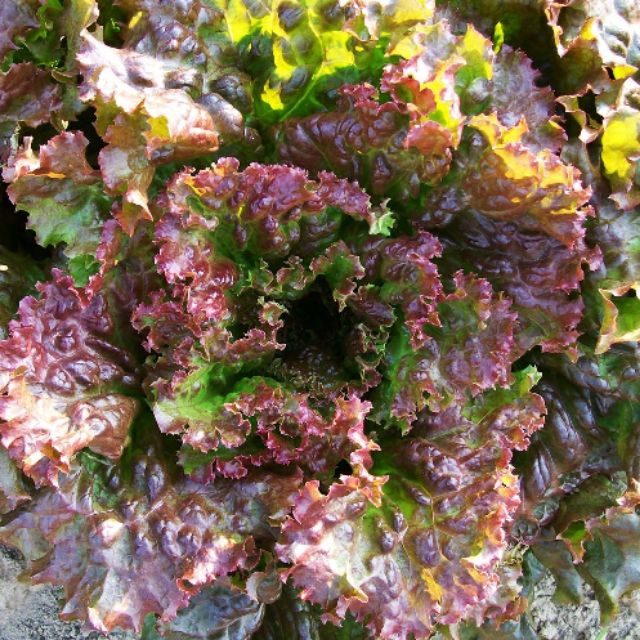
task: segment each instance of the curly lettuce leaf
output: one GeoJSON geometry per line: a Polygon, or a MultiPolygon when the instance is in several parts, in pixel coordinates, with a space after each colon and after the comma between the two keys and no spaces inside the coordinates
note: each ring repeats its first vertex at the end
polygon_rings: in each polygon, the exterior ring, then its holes
{"type": "Polygon", "coordinates": [[[464,193],[470,205],[480,213],[499,220],[517,220],[526,228],[543,231],[572,249],[584,236],[583,221],[589,210],[582,208],[589,202],[590,190],[582,185],[580,172],[575,166],[565,164],[547,148],[535,152],[524,143],[524,133],[529,129],[524,119],[512,127],[503,126],[495,115],[486,116],[476,116],[468,123],[486,139],[487,147],[478,157],[472,160],[463,179],[464,193]]]}
{"type": "Polygon", "coordinates": [[[254,392],[265,377],[291,383],[304,391],[315,390],[313,379],[330,398],[351,385],[369,385],[370,355],[375,358],[376,345],[366,324],[367,308],[346,308],[364,269],[343,242],[335,242],[341,229],[354,224],[374,224],[376,219],[366,194],[355,185],[323,173],[318,182],[310,181],[304,171],[292,167],[253,165],[239,172],[237,161],[224,159],[194,176],[187,171],[177,175],[157,204],[167,211],[156,227],[156,240],[160,247],[155,261],[170,287],[170,293],[160,292],[136,311],[134,322],[138,329],[147,332],[146,348],[160,355],[149,384],[154,410],[162,430],[179,433],[187,424],[199,449],[214,448],[219,440],[231,448],[240,445],[248,433],[248,421],[224,406],[254,392]],[[319,315],[317,325],[305,326],[307,309],[319,315]],[[335,323],[336,335],[323,322],[335,323]]]}
{"type": "Polygon", "coordinates": [[[27,138],[3,170],[3,178],[9,183],[8,194],[18,210],[29,212],[28,226],[34,230],[39,244],[46,246],[65,243],[64,252],[71,259],[84,255],[94,255],[100,240],[101,226],[108,214],[112,201],[105,193],[99,172],[93,169],[86,160],[86,150],[89,142],[81,131],[61,133],[39,148],[37,156],[31,149],[31,138],[27,138]]]}
{"type": "MultiPolygon", "coordinates": [[[[219,448],[210,455],[203,456],[188,448],[183,447],[180,458],[181,463],[190,473],[198,468],[198,477],[216,474],[234,478],[244,477],[251,468],[273,463],[288,465],[294,463],[308,475],[330,483],[338,463],[352,459],[362,459],[378,446],[364,434],[364,420],[370,406],[354,396],[347,398],[337,397],[332,407],[323,406],[324,415],[314,408],[307,397],[298,393],[288,393],[280,387],[262,383],[226,402],[223,409],[225,416],[234,417],[237,431],[246,433],[247,443],[233,449],[219,448]],[[205,460],[212,465],[208,470],[201,469],[205,460]]],[[[206,452],[215,448],[218,443],[208,440],[209,433],[186,433],[182,441],[195,449],[206,452]]]]}
{"type": "Polygon", "coordinates": [[[512,298],[521,326],[518,339],[522,353],[539,343],[545,351],[564,351],[576,355],[574,343],[579,334],[577,329],[584,308],[583,301],[574,295],[584,277],[583,264],[595,269],[601,262],[600,251],[585,242],[585,220],[593,212],[587,205],[591,192],[581,184],[579,169],[564,163],[548,149],[537,151],[522,141],[528,126],[523,119],[516,127],[506,127],[493,115],[471,118],[467,145],[462,146],[455,172],[448,184],[435,190],[425,211],[419,218],[419,227],[443,227],[444,261],[452,271],[463,265],[485,277],[497,288],[512,298]],[[472,135],[471,128],[479,132],[472,135]]]}
{"type": "Polygon", "coordinates": [[[300,481],[298,475],[282,476],[267,472],[253,474],[242,480],[220,481],[206,485],[185,479],[173,465],[161,442],[153,442],[153,426],[146,421],[142,426],[144,433],[125,453],[119,465],[84,453],[67,475],[62,477],[57,490],[47,490],[38,495],[29,511],[16,515],[0,531],[2,541],[20,549],[29,561],[34,582],[58,584],[64,587],[66,604],[61,614],[64,619],[84,619],[90,627],[105,634],[116,627],[140,631],[146,614],[156,613],[167,624],[202,586],[239,568],[250,569],[259,558],[258,544],[273,544],[274,528],[286,515],[300,481]]]}
{"type": "Polygon", "coordinates": [[[493,53],[489,42],[469,24],[464,36],[453,35],[446,20],[429,27],[425,26],[395,47],[392,52],[407,58],[396,65],[386,67],[380,83],[381,89],[389,93],[398,101],[405,102],[416,129],[410,133],[408,143],[419,147],[428,144],[429,133],[422,131],[422,125],[431,122],[429,129],[440,136],[448,136],[449,146],[455,149],[459,144],[466,113],[478,109],[478,103],[482,102],[484,85],[492,76],[493,53]]]}
{"type": "Polygon", "coordinates": [[[540,151],[545,148],[555,151],[559,150],[566,140],[567,136],[561,125],[560,117],[556,115],[556,99],[553,90],[547,86],[540,86],[541,75],[522,51],[504,45],[496,55],[493,65],[493,73],[489,87],[490,99],[486,111],[494,109],[499,120],[505,127],[516,127],[523,118],[528,126],[522,138],[527,147],[540,151]]]}
{"type": "Polygon", "coordinates": [[[111,194],[123,196],[123,205],[117,216],[126,231],[132,233],[139,219],[152,219],[148,206],[148,191],[156,165],[177,159],[184,159],[212,152],[218,148],[218,131],[211,115],[206,108],[196,103],[186,90],[194,81],[194,73],[188,68],[168,63],[131,51],[115,49],[104,44],[85,31],[77,56],[78,68],[84,77],[80,90],[80,100],[97,108],[97,130],[109,144],[100,153],[100,166],[104,182],[111,194]]]}
{"type": "Polygon", "coordinates": [[[444,259],[457,267],[462,265],[487,277],[496,289],[504,291],[513,301],[513,308],[518,314],[521,330],[517,335],[522,353],[539,343],[545,352],[565,351],[575,355],[575,342],[579,334],[578,327],[584,311],[584,301],[571,293],[578,290],[584,277],[583,263],[595,265],[597,258],[589,251],[573,252],[545,234],[521,230],[514,223],[495,221],[481,215],[469,213],[455,219],[446,231],[444,259]]]}
{"type": "Polygon", "coordinates": [[[413,339],[406,324],[398,324],[392,331],[386,348],[383,369],[383,381],[374,394],[376,410],[372,418],[385,424],[398,424],[404,432],[408,431],[419,412],[425,408],[436,411],[497,386],[507,386],[511,380],[510,367],[516,356],[514,345],[514,332],[516,316],[510,309],[510,301],[494,294],[488,281],[458,272],[454,277],[455,291],[438,299],[436,320],[431,327],[423,326],[424,338],[419,342],[413,339]]]}
{"type": "Polygon", "coordinates": [[[393,309],[397,307],[409,332],[413,346],[420,346],[427,337],[426,324],[438,326],[439,320],[436,305],[444,296],[444,291],[437,267],[433,260],[441,254],[442,246],[436,237],[426,232],[419,232],[415,237],[403,236],[389,239],[371,238],[365,241],[362,250],[368,288],[359,290],[363,293],[367,292],[370,299],[376,292],[380,302],[389,308],[387,324],[392,324],[394,316],[393,309]]]}
{"type": "Polygon", "coordinates": [[[55,83],[48,72],[38,68],[33,63],[25,62],[10,66],[6,73],[0,72],[0,136],[0,159],[3,163],[7,161],[12,147],[12,140],[18,129],[19,124],[24,124],[30,127],[35,127],[48,121],[54,112],[62,107],[61,92],[61,86],[55,83]]]}
{"type": "Polygon", "coordinates": [[[506,531],[519,506],[517,480],[510,467],[511,448],[526,449],[530,434],[541,427],[545,405],[540,397],[529,392],[537,376],[525,370],[512,389],[486,393],[466,405],[454,405],[439,414],[424,413],[414,437],[383,444],[382,452],[376,455],[371,476],[361,465],[352,476],[344,476],[323,495],[314,481],[305,484],[297,497],[292,517],[282,527],[282,541],[275,548],[281,560],[292,565],[285,573],[301,591],[301,598],[322,605],[325,619],[337,623],[350,610],[377,638],[429,638],[436,622],[449,624],[464,619],[482,620],[485,614],[500,616],[499,606],[489,613],[487,605],[500,584],[496,569],[507,546],[506,531]]]}
{"type": "Polygon", "coordinates": [[[138,402],[132,395],[138,382],[137,364],[127,349],[113,342],[114,315],[106,297],[100,294],[93,295],[75,287],[70,278],[54,269],[52,282],[37,285],[41,298],[27,297],[20,302],[19,319],[10,326],[11,335],[0,343],[0,386],[3,392],[0,402],[0,436],[3,444],[25,473],[38,484],[57,485],[60,473],[66,473],[75,454],[85,447],[113,459],[120,457],[126,442],[129,428],[138,409],[138,402]]]}
{"type": "Polygon", "coordinates": [[[277,152],[281,160],[307,169],[315,174],[327,167],[338,175],[351,179],[356,179],[375,196],[392,196],[401,201],[418,194],[421,182],[437,182],[442,176],[442,162],[437,162],[436,154],[440,153],[446,169],[448,142],[445,138],[439,143],[435,140],[431,154],[407,143],[407,136],[411,126],[409,116],[397,101],[381,103],[375,100],[377,91],[370,85],[348,86],[341,87],[338,110],[297,119],[289,118],[279,127],[277,152]]]}

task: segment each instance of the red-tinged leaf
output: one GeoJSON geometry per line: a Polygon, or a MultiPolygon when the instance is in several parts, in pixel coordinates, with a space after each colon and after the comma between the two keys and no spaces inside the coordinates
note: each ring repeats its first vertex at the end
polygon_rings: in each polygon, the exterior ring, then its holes
{"type": "Polygon", "coordinates": [[[152,292],[158,289],[161,281],[154,262],[153,229],[151,225],[144,223],[138,226],[132,237],[124,232],[115,220],[111,219],[104,223],[100,240],[95,256],[98,265],[98,272],[88,282],[87,288],[92,294],[101,293],[108,297],[113,309],[117,310],[119,318],[123,320],[125,326],[120,327],[119,337],[132,346],[131,350],[137,353],[141,351],[139,343],[139,336],[130,325],[131,315],[138,305],[150,298],[152,292]]]}
{"type": "Polygon", "coordinates": [[[499,585],[497,567],[507,546],[506,531],[519,505],[517,482],[509,464],[512,448],[526,449],[530,434],[541,427],[544,405],[540,397],[528,392],[536,378],[528,371],[519,377],[513,390],[486,393],[464,408],[457,404],[437,415],[424,415],[414,437],[386,444],[374,463],[374,476],[357,467],[354,476],[345,476],[323,496],[315,482],[307,483],[298,495],[292,517],[283,525],[282,542],[275,547],[281,559],[293,565],[285,573],[301,591],[302,598],[322,605],[326,618],[338,622],[348,610],[365,623],[376,638],[429,638],[436,622],[448,624],[471,617],[480,622],[486,613],[496,617],[502,614],[491,600],[499,585]]]}
{"type": "Polygon", "coordinates": [[[485,263],[490,274],[492,269],[497,276],[494,281],[496,286],[504,285],[504,289],[514,300],[514,304],[525,331],[518,336],[523,350],[536,343],[540,343],[544,351],[557,352],[566,350],[569,355],[575,354],[572,345],[579,334],[577,328],[583,313],[584,303],[570,294],[578,289],[584,276],[583,267],[595,268],[600,263],[597,254],[587,249],[578,253],[571,253],[544,236],[519,233],[509,225],[485,225],[485,230],[495,238],[499,238],[495,251],[487,255],[485,263]],[[513,253],[510,263],[501,262],[498,251],[502,252],[508,245],[513,253]],[[504,230],[504,236],[494,235],[504,230]]]}
{"type": "Polygon", "coordinates": [[[430,131],[428,149],[418,141],[429,128],[426,124],[412,132],[412,144],[409,145],[410,119],[405,107],[396,101],[379,104],[375,99],[378,93],[368,85],[342,87],[337,111],[284,121],[278,131],[278,154],[282,160],[307,169],[315,174],[327,167],[340,176],[352,179],[369,188],[374,196],[392,195],[401,201],[418,194],[420,182],[433,183],[440,180],[450,161],[450,136],[442,135],[439,139],[436,131],[430,131]]]}
{"type": "Polygon", "coordinates": [[[543,231],[572,249],[584,236],[583,220],[590,210],[580,210],[588,201],[591,194],[590,190],[582,186],[579,170],[571,165],[566,165],[548,149],[534,152],[521,142],[528,128],[524,120],[512,128],[501,125],[496,115],[478,116],[471,119],[470,126],[479,131],[487,142],[487,146],[463,180],[464,193],[469,203],[476,211],[499,220],[510,220],[517,219],[522,226],[543,231]]]}
{"type": "Polygon", "coordinates": [[[182,441],[201,451],[213,450],[211,455],[204,457],[187,448],[182,450],[181,463],[190,472],[209,462],[211,467],[198,470],[198,477],[216,472],[227,477],[244,477],[251,468],[271,463],[286,465],[294,463],[311,477],[331,482],[337,465],[343,460],[352,464],[370,465],[370,452],[379,448],[364,432],[364,419],[371,406],[356,396],[336,398],[332,404],[327,403],[322,407],[324,415],[317,410],[305,395],[287,391],[280,387],[261,383],[224,404],[224,410],[227,415],[236,417],[248,434],[248,444],[234,449],[215,449],[215,443],[207,442],[207,433],[194,434],[187,432],[182,441]]]}
{"type": "Polygon", "coordinates": [[[18,124],[23,123],[31,127],[35,127],[49,120],[53,112],[61,108],[61,87],[53,81],[50,74],[31,63],[21,63],[12,65],[5,73],[0,73],[0,111],[2,118],[0,125],[0,162],[5,163],[9,157],[11,137],[15,134],[18,124]]]}
{"type": "Polygon", "coordinates": [[[70,259],[86,254],[94,255],[100,239],[101,226],[108,213],[111,201],[104,193],[99,173],[91,168],[85,157],[88,141],[82,132],[63,132],[50,140],[47,144],[40,147],[37,156],[31,149],[31,138],[26,138],[23,146],[13,155],[3,171],[3,178],[10,183],[7,193],[18,209],[29,212],[28,226],[35,231],[38,242],[44,246],[65,243],[65,252],[70,259]]]}
{"type": "Polygon", "coordinates": [[[441,298],[437,306],[438,323],[433,326],[423,325],[424,337],[419,344],[412,340],[405,324],[397,325],[392,331],[385,352],[382,384],[374,393],[376,410],[373,419],[384,424],[389,422],[398,424],[405,432],[410,428],[418,412],[427,407],[436,412],[454,402],[461,402],[468,396],[474,396],[495,386],[506,386],[511,382],[510,366],[517,356],[514,341],[516,314],[511,311],[509,301],[493,293],[488,281],[459,273],[454,275],[455,291],[441,298]]]}
{"type": "Polygon", "coordinates": [[[483,117],[475,121],[495,143],[496,150],[489,146],[477,157],[482,161],[471,160],[486,143],[474,144],[467,158],[460,156],[459,173],[451,185],[461,180],[461,186],[448,186],[431,195],[433,199],[417,224],[421,227],[443,227],[444,261],[451,271],[464,267],[490,280],[494,287],[512,297],[521,325],[518,340],[522,353],[539,343],[545,351],[565,351],[575,356],[574,343],[579,334],[577,330],[584,307],[582,300],[574,295],[584,277],[583,264],[595,270],[600,264],[600,251],[587,246],[584,240],[586,210],[580,208],[588,198],[589,191],[576,182],[578,173],[547,151],[534,153],[519,142],[508,142],[504,135],[521,137],[524,128],[507,129],[497,123],[496,117],[483,117]]]}
{"type": "Polygon", "coordinates": [[[186,441],[204,452],[216,447],[219,441],[230,447],[240,446],[249,432],[248,421],[224,408],[265,376],[283,381],[328,401],[342,391],[368,388],[379,380],[375,371],[379,348],[375,341],[376,321],[369,327],[370,318],[364,305],[355,303],[356,282],[365,276],[363,267],[344,242],[333,242],[342,227],[357,221],[376,223],[368,197],[358,186],[323,172],[318,182],[309,180],[304,171],[283,166],[252,165],[240,172],[236,160],[224,159],[194,176],[186,172],[177,175],[157,205],[167,211],[156,227],[156,240],[160,247],[155,262],[172,288],[169,296],[160,292],[135,312],[134,326],[147,332],[147,348],[162,355],[148,382],[155,413],[162,431],[180,432],[187,427],[186,441]]]}
{"type": "Polygon", "coordinates": [[[123,194],[123,208],[118,217],[125,230],[132,234],[138,219],[150,219],[147,191],[152,178],[155,165],[178,159],[183,159],[212,152],[218,148],[218,133],[211,115],[205,108],[195,103],[185,90],[171,87],[188,85],[194,82],[194,74],[190,69],[166,64],[149,56],[111,48],[84,31],[81,46],[77,56],[79,68],[84,78],[80,96],[82,100],[96,106],[98,113],[98,128],[109,144],[100,154],[100,163],[104,181],[112,194],[123,194]]]}
{"type": "MultiPolygon", "coordinates": [[[[356,185],[326,173],[321,174],[318,182],[309,180],[304,170],[280,165],[261,165],[254,162],[243,171],[238,171],[239,162],[232,158],[222,158],[210,169],[199,172],[194,176],[186,172],[178,174],[169,185],[167,205],[173,217],[181,218],[183,224],[194,224],[232,236],[224,241],[235,245],[236,251],[257,252],[267,260],[283,258],[292,253],[305,257],[330,244],[336,237],[339,228],[346,218],[326,209],[335,208],[352,218],[374,225],[375,216],[366,193],[356,185]],[[226,210],[239,214],[236,224],[230,225],[226,210]]],[[[219,251],[229,253],[233,246],[220,246],[219,251]]],[[[159,231],[159,239],[163,240],[163,232],[159,231]]],[[[160,268],[164,259],[160,258],[160,268]]]]}
{"type": "Polygon", "coordinates": [[[227,410],[226,405],[239,395],[254,388],[262,379],[254,374],[256,369],[273,359],[274,352],[283,347],[276,340],[276,334],[282,323],[279,317],[284,309],[271,303],[259,312],[259,326],[248,331],[244,338],[229,343],[230,334],[223,330],[217,332],[212,328],[206,344],[200,346],[192,335],[185,335],[185,326],[180,328],[182,332],[176,331],[170,324],[176,316],[164,316],[169,308],[167,303],[155,306],[151,312],[143,307],[136,311],[136,326],[154,322],[154,312],[161,316],[161,335],[155,331],[151,334],[155,344],[166,335],[171,341],[167,348],[168,358],[159,360],[156,367],[152,368],[149,391],[155,416],[162,431],[168,433],[180,433],[186,430],[183,440],[205,451],[215,447],[221,442],[229,447],[240,446],[250,431],[250,424],[238,414],[227,410]],[[243,379],[237,375],[244,370],[249,374],[243,379]]]}
{"type": "MultiPolygon", "coordinates": [[[[257,544],[273,544],[275,526],[285,517],[300,481],[299,476],[278,476],[271,473],[254,474],[242,480],[220,481],[206,485],[183,479],[156,445],[151,444],[126,454],[119,466],[112,466],[86,455],[61,481],[57,491],[47,490],[38,496],[30,511],[18,515],[1,529],[0,536],[4,543],[16,546],[31,560],[30,571],[35,582],[56,584],[64,587],[66,604],[61,614],[64,619],[84,619],[89,627],[105,633],[117,626],[140,632],[145,615],[155,613],[167,624],[202,586],[237,569],[249,569],[258,561],[257,544]]],[[[146,432],[153,429],[152,425],[144,424],[146,432]]]]}
{"type": "Polygon", "coordinates": [[[229,309],[222,292],[240,284],[250,276],[249,269],[259,267],[256,258],[246,254],[253,251],[264,257],[284,257],[293,251],[292,239],[300,241],[301,231],[313,220],[313,233],[322,233],[323,222],[327,235],[335,233],[335,222],[329,218],[318,196],[314,197],[303,171],[281,167],[270,168],[253,165],[243,173],[236,172],[238,163],[230,159],[217,163],[214,170],[201,172],[195,178],[186,173],[179,175],[169,187],[168,205],[170,212],[159,224],[155,235],[161,246],[156,263],[170,284],[190,279],[189,297],[192,313],[198,312],[198,300],[206,298],[210,301],[202,307],[203,318],[210,317],[221,321],[228,320],[229,309]],[[302,220],[287,220],[287,214],[308,202],[312,202],[302,220]],[[235,220],[225,215],[228,206],[244,214],[235,220]],[[269,207],[263,211],[258,208],[265,204],[269,207]]]}
{"type": "Polygon", "coordinates": [[[528,148],[539,151],[546,149],[557,151],[564,145],[567,137],[559,122],[559,118],[555,113],[555,94],[549,86],[539,86],[540,75],[523,52],[504,45],[495,58],[490,88],[490,108],[495,111],[500,122],[507,127],[516,127],[523,118],[526,122],[528,131],[523,135],[523,142],[528,148]]]}
{"type": "MultiPolygon", "coordinates": [[[[251,393],[254,388],[262,382],[261,377],[249,376],[239,382],[232,382],[234,375],[242,370],[242,364],[234,365],[216,364],[212,366],[195,358],[189,363],[191,370],[174,372],[169,369],[169,377],[173,376],[170,381],[163,380],[161,364],[152,374],[155,378],[151,385],[149,392],[155,417],[162,432],[181,434],[185,443],[193,445],[204,451],[214,449],[220,445],[232,448],[241,446],[249,434],[251,427],[249,421],[243,418],[240,413],[228,410],[227,406],[243,393],[251,393]]],[[[268,355],[273,348],[268,343],[264,348],[268,355]]],[[[249,361],[249,367],[256,362],[249,361]]]]}
{"type": "Polygon", "coordinates": [[[517,316],[511,309],[511,301],[495,294],[489,282],[483,279],[466,275],[459,271],[454,276],[455,290],[438,305],[438,310],[441,326],[433,330],[440,350],[441,364],[440,368],[442,377],[449,380],[455,399],[466,389],[474,396],[483,391],[498,386],[507,387],[512,380],[510,371],[512,362],[516,359],[514,332],[517,316]],[[456,336],[450,347],[446,344],[448,336],[456,336]]]}
{"type": "Polygon", "coordinates": [[[0,59],[2,59],[13,49],[17,48],[15,41],[18,37],[23,35],[31,29],[38,26],[38,21],[36,17],[36,12],[38,8],[38,3],[34,0],[6,0],[0,7],[0,24],[2,24],[2,29],[0,29],[0,59]]]}
{"type": "Polygon", "coordinates": [[[421,232],[414,238],[403,237],[387,240],[379,238],[367,239],[362,250],[363,256],[362,260],[366,271],[366,281],[379,286],[379,299],[386,305],[397,306],[401,309],[414,346],[422,345],[426,337],[425,329],[426,323],[438,327],[439,321],[436,304],[443,298],[444,294],[437,267],[431,260],[441,255],[442,247],[437,238],[426,232],[421,232]]]}
{"type": "Polygon", "coordinates": [[[20,305],[19,319],[11,325],[11,336],[0,343],[0,386],[4,394],[0,399],[0,432],[3,444],[25,473],[39,484],[57,484],[59,472],[67,472],[74,454],[86,446],[111,458],[118,458],[122,452],[130,425],[138,409],[138,401],[128,396],[135,388],[138,375],[135,362],[126,350],[110,341],[114,325],[113,315],[105,297],[99,294],[92,296],[75,287],[70,278],[55,270],[53,282],[37,285],[42,298],[24,298],[20,305]]]}

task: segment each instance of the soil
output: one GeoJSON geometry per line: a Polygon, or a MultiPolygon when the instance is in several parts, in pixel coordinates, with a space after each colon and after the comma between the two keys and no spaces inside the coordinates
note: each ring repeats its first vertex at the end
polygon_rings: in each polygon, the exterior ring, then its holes
{"type": "Polygon", "coordinates": [[[583,593],[583,603],[579,605],[559,605],[553,602],[552,597],[555,590],[553,577],[548,575],[536,585],[535,596],[530,606],[530,610],[538,637],[542,640],[640,640],[640,591],[623,599],[618,616],[605,628],[601,628],[599,620],[599,606],[592,591],[588,590],[583,593]]]}
{"type": "MultiPolygon", "coordinates": [[[[19,553],[0,545],[0,640],[98,640],[106,638],[94,632],[83,632],[78,622],[65,623],[58,618],[60,590],[47,585],[32,586],[17,579],[24,568],[19,553]]],[[[640,640],[640,592],[622,602],[620,615],[605,629],[601,629],[599,622],[599,608],[591,593],[585,592],[584,603],[578,606],[565,605],[559,606],[552,601],[554,586],[552,576],[548,576],[538,583],[535,597],[531,605],[531,613],[539,640],[640,640]]],[[[128,633],[114,632],[108,636],[109,640],[136,640],[137,636],[128,633]]]]}

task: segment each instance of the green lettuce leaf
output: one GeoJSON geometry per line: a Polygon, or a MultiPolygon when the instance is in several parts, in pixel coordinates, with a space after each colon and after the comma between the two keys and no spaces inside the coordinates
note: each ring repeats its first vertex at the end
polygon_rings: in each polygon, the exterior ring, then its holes
{"type": "Polygon", "coordinates": [[[100,240],[101,225],[107,218],[112,201],[104,192],[104,187],[99,173],[88,164],[85,155],[89,142],[81,132],[64,132],[54,137],[45,145],[40,147],[37,155],[31,150],[31,138],[26,139],[24,144],[12,157],[3,171],[3,178],[10,183],[8,194],[18,209],[29,212],[28,226],[35,231],[38,243],[44,246],[65,243],[64,253],[71,259],[84,255],[94,255],[100,240]]]}

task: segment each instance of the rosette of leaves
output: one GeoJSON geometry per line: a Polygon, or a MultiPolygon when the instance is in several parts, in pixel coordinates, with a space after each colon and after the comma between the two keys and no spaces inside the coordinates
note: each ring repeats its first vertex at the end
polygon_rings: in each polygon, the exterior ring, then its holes
{"type": "Polygon", "coordinates": [[[349,308],[348,303],[364,270],[358,259],[339,238],[346,227],[376,225],[376,217],[366,194],[354,185],[325,173],[317,184],[309,180],[304,171],[281,166],[252,165],[240,172],[236,161],[222,159],[208,171],[178,173],[156,204],[161,215],[154,234],[158,248],[156,263],[168,285],[135,311],[134,324],[146,334],[146,346],[151,353],[147,388],[160,429],[168,433],[182,433],[183,442],[201,452],[215,451],[221,444],[227,450],[217,464],[227,474],[244,474],[243,460],[261,464],[274,458],[285,464],[317,445],[326,428],[335,431],[335,446],[324,471],[330,473],[350,446],[361,446],[364,407],[356,395],[375,383],[376,346],[385,327],[366,309],[349,308]],[[310,396],[327,398],[335,416],[328,422],[310,403],[310,396]],[[264,440],[257,450],[253,439],[264,440]]]}
{"type": "Polygon", "coordinates": [[[384,0],[265,2],[239,0],[5,1],[0,8],[0,154],[7,194],[0,212],[0,331],[0,539],[23,550],[35,581],[58,584],[66,590],[64,614],[104,633],[118,627],[140,631],[146,640],[226,639],[423,640],[440,630],[456,637],[530,637],[526,611],[535,572],[551,570],[561,598],[576,600],[583,581],[593,585],[605,619],[638,583],[638,281],[638,17],[629,4],[575,0],[563,3],[384,0]]]}

